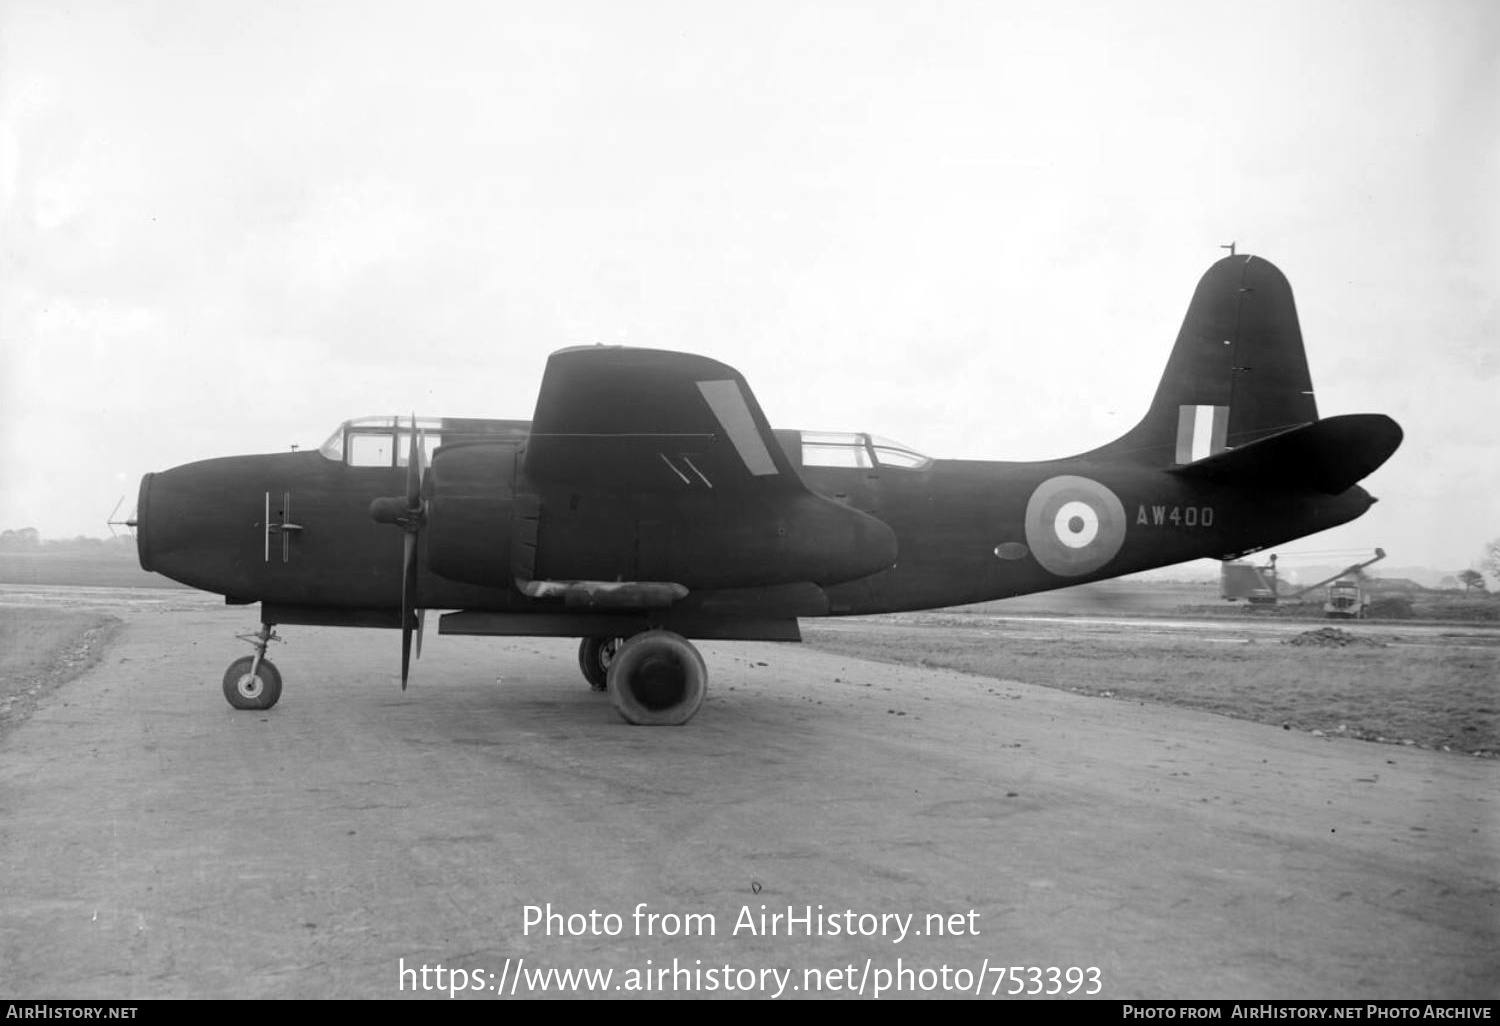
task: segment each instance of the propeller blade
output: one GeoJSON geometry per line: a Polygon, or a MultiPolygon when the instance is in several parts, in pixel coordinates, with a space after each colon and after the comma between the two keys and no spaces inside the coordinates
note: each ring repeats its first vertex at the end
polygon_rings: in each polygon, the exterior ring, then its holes
{"type": "Polygon", "coordinates": [[[423,472],[422,462],[423,448],[418,433],[414,413],[411,420],[411,439],[407,465],[406,488],[406,496],[408,508],[414,510],[418,508],[420,501],[420,489],[423,472]]]}
{"type": "Polygon", "coordinates": [[[407,690],[412,644],[412,630],[408,627],[403,627],[402,636],[402,664],[401,687],[403,691],[407,690]]]}
{"type": "Polygon", "coordinates": [[[416,571],[417,539],[415,533],[408,532],[404,537],[401,622],[402,626],[402,663],[401,684],[403,692],[407,687],[412,649],[413,619],[420,627],[420,614],[416,609],[416,571]]]}
{"type": "Polygon", "coordinates": [[[412,654],[414,631],[416,657],[420,657],[425,615],[423,610],[417,608],[417,537],[424,519],[422,506],[421,489],[426,468],[424,439],[419,430],[413,413],[410,428],[410,444],[407,463],[404,528],[406,532],[403,553],[401,626],[402,632],[402,689],[406,691],[412,654]]]}
{"type": "Polygon", "coordinates": [[[404,508],[397,507],[404,499],[386,498],[376,499],[371,506],[371,516],[378,522],[400,525],[405,531],[402,564],[401,605],[402,656],[401,683],[403,692],[407,688],[415,634],[415,654],[420,657],[425,615],[417,603],[418,536],[425,520],[421,492],[426,466],[424,437],[419,431],[414,413],[410,422],[410,438],[405,486],[404,508]]]}
{"type": "Polygon", "coordinates": [[[417,613],[417,623],[415,639],[414,658],[420,659],[422,648],[422,641],[425,628],[425,609],[419,609],[417,613]]]}

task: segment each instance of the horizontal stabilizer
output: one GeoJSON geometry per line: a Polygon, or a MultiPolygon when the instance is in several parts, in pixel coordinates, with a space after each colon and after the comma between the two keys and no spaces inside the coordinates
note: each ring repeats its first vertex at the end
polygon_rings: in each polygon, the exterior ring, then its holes
{"type": "Polygon", "coordinates": [[[1360,414],[1331,417],[1173,468],[1172,473],[1234,485],[1263,485],[1273,487],[1306,487],[1331,495],[1341,494],[1381,466],[1401,444],[1403,432],[1393,419],[1379,414],[1360,414]]]}

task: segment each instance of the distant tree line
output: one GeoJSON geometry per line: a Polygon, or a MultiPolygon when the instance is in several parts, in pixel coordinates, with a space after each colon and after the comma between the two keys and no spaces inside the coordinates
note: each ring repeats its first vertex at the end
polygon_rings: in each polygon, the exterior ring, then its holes
{"type": "Polygon", "coordinates": [[[6,530],[0,534],[0,550],[9,551],[25,551],[40,548],[42,543],[41,534],[34,528],[29,527],[16,530],[6,530]]]}
{"type": "Polygon", "coordinates": [[[126,534],[108,539],[79,536],[69,539],[44,539],[39,531],[32,526],[19,529],[7,529],[0,533],[0,552],[73,552],[112,551],[117,549],[134,547],[134,539],[126,534]]]}

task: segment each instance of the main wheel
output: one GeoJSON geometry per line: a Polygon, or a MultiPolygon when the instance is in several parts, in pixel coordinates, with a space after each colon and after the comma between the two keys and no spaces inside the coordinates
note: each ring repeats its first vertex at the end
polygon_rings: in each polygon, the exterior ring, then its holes
{"type": "Polygon", "coordinates": [[[636,635],[625,642],[615,654],[608,669],[607,686],[613,704],[627,722],[639,725],[680,725],[689,721],[698,710],[705,697],[707,680],[706,665],[695,647],[680,635],[664,630],[653,630],[636,635]]]}
{"type": "Polygon", "coordinates": [[[280,698],[282,682],[278,669],[269,661],[262,658],[255,674],[250,673],[254,661],[253,657],[247,656],[236,660],[230,664],[223,678],[223,691],[226,699],[235,709],[262,710],[272,708],[280,698]]]}
{"type": "Polygon", "coordinates": [[[593,690],[601,692],[607,690],[607,677],[609,666],[626,639],[621,637],[589,637],[581,640],[578,655],[581,671],[593,690]]]}

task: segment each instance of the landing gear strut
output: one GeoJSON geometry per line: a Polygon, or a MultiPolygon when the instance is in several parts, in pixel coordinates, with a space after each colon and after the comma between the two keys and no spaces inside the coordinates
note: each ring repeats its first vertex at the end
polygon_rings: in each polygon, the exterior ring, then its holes
{"type": "Polygon", "coordinates": [[[264,658],[269,642],[281,640],[270,623],[264,623],[257,633],[237,635],[240,639],[248,642],[255,648],[255,655],[238,658],[229,665],[223,679],[223,691],[226,699],[235,709],[260,710],[269,709],[279,700],[282,684],[280,673],[270,661],[264,658]]]}

